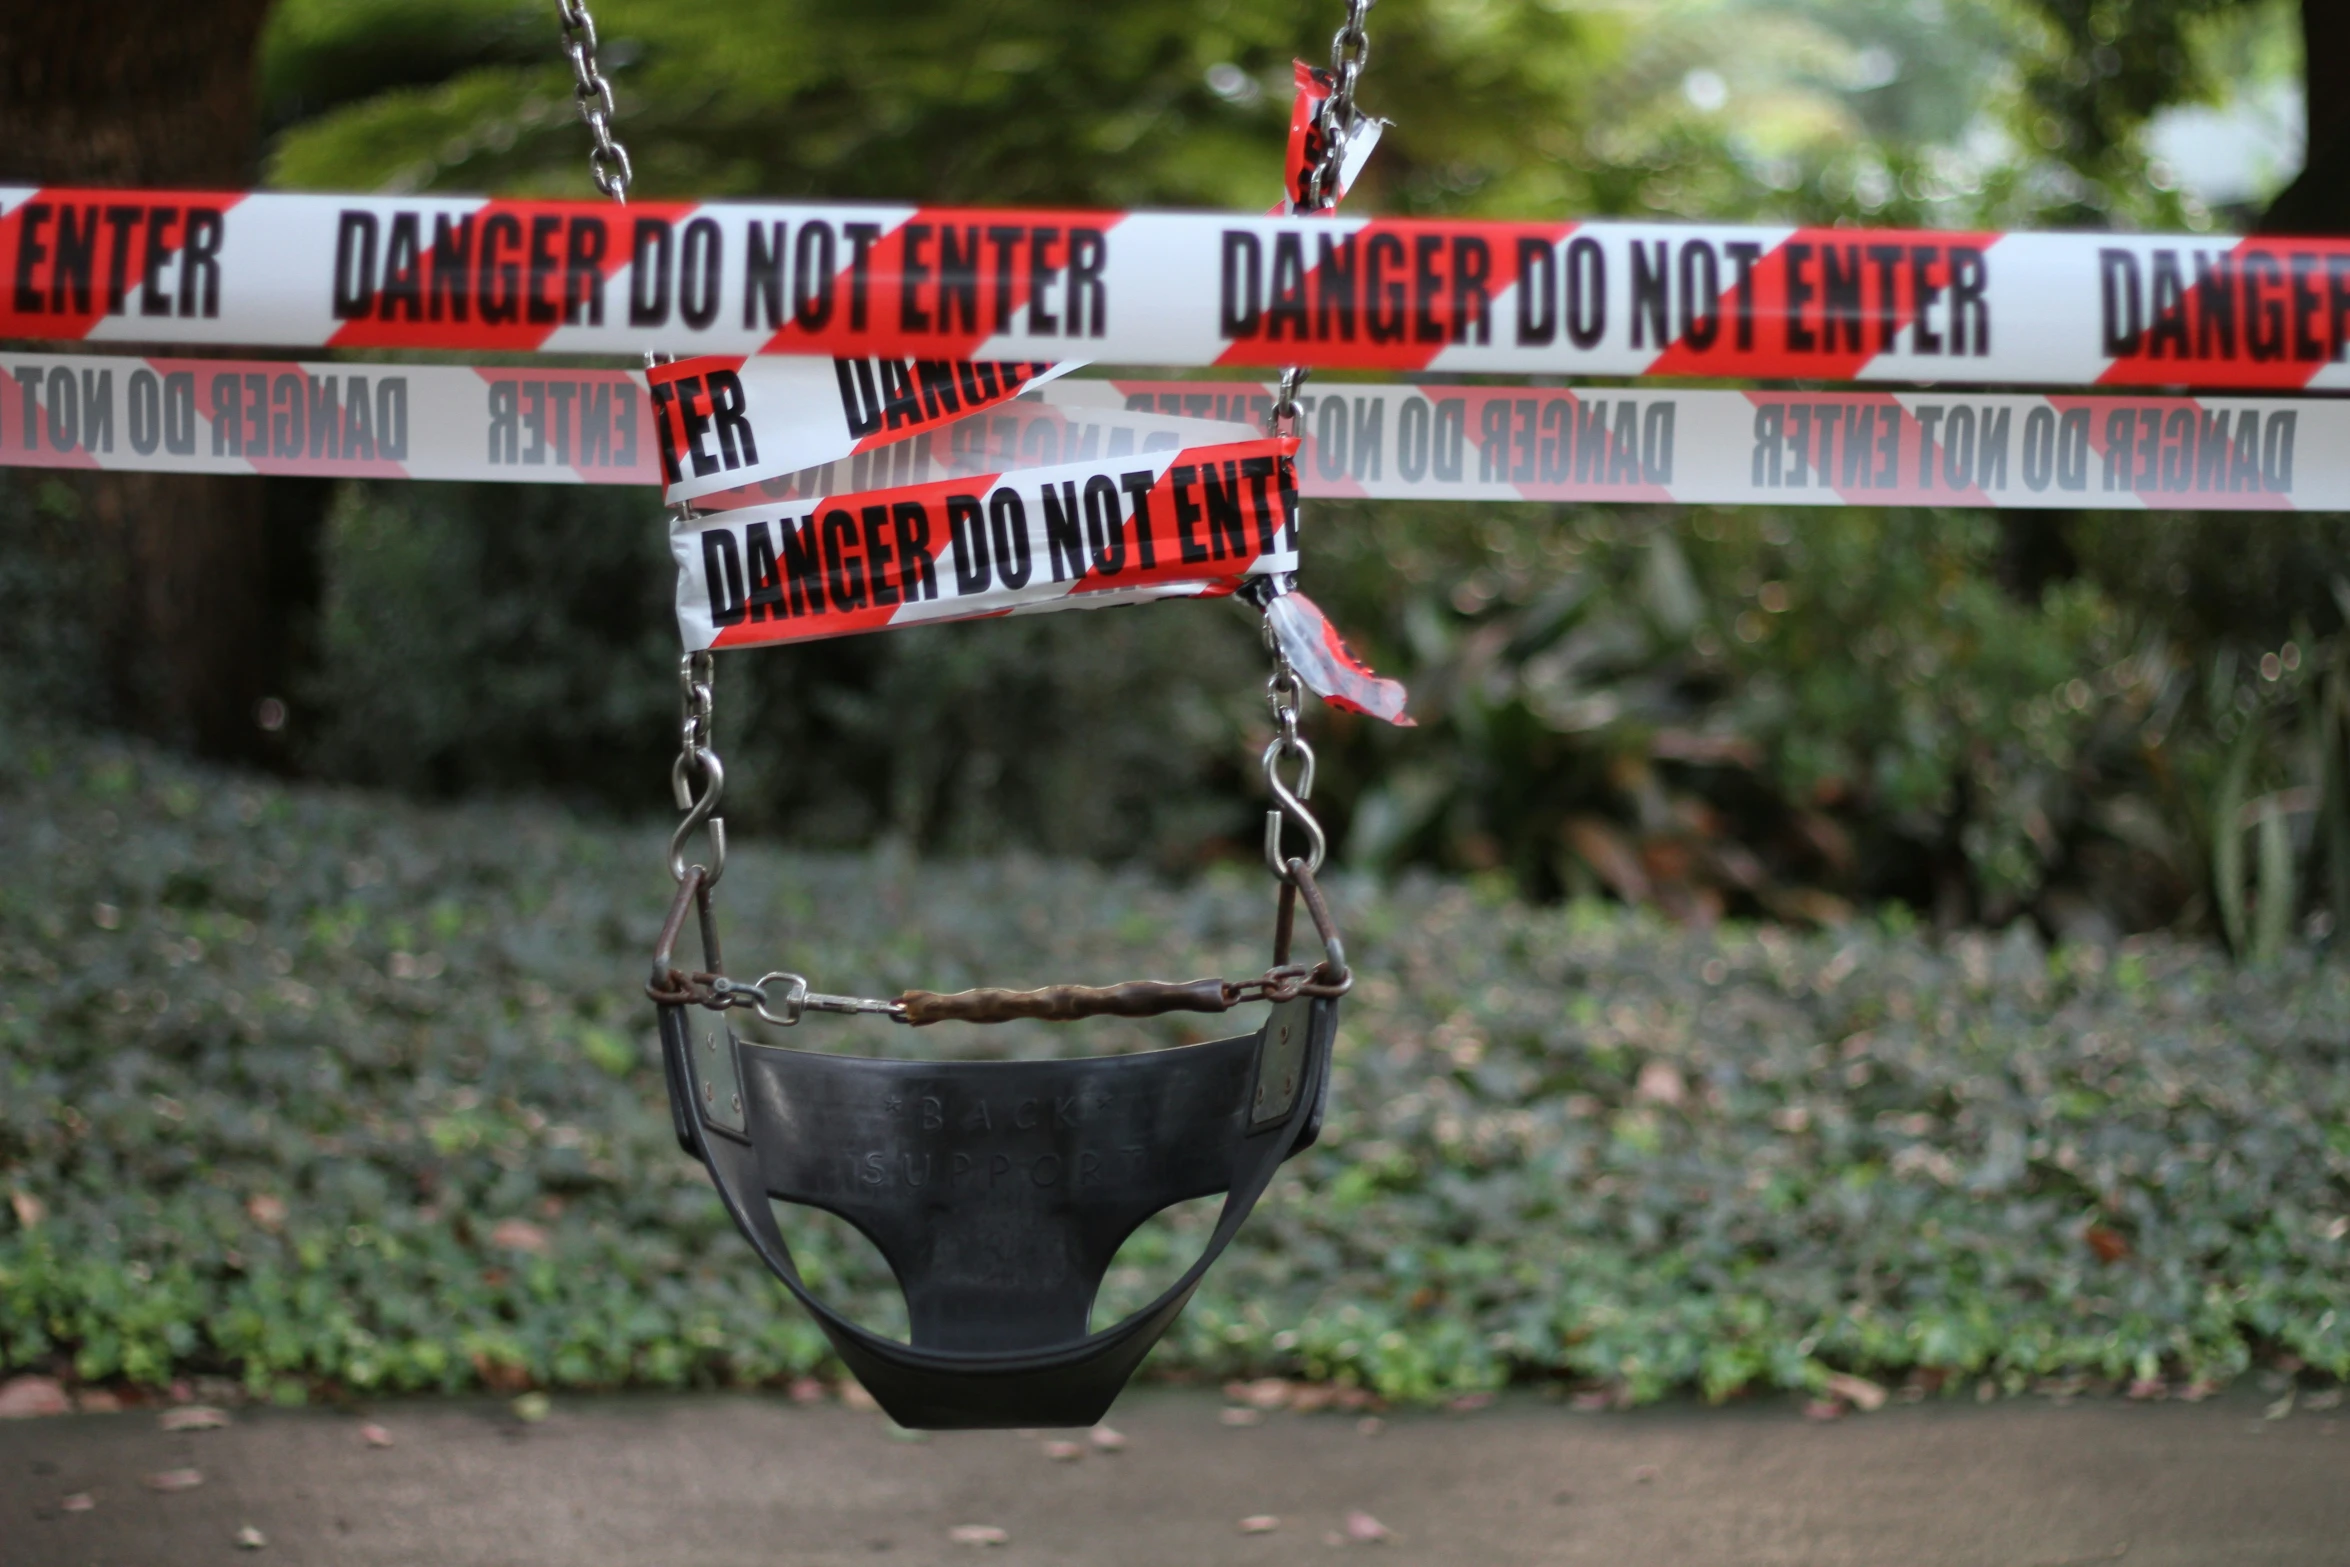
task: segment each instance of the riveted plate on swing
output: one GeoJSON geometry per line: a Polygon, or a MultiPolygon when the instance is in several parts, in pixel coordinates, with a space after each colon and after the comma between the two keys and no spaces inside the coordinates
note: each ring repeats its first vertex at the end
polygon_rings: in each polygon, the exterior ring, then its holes
{"type": "Polygon", "coordinates": [[[689,1070],[697,1110],[706,1124],[742,1137],[747,1126],[735,1037],[723,1017],[690,1023],[689,1070]]]}
{"type": "Polygon", "coordinates": [[[1252,1131],[1285,1119],[1295,1104],[1304,1073],[1312,1016],[1312,1002],[1302,998],[1274,1005],[1264,1025],[1257,1059],[1257,1075],[1252,1097],[1250,1127],[1252,1131]]]}

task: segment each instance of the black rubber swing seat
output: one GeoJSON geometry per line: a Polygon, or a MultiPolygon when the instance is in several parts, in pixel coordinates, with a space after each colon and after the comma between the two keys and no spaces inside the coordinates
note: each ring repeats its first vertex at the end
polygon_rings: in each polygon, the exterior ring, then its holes
{"type": "Polygon", "coordinates": [[[1275,1002],[1262,1028],[1234,1038],[1121,1056],[1049,1060],[933,1062],[830,1055],[740,1040],[719,1011],[664,1000],[658,1012],[679,1142],[706,1165],[733,1220],[771,1271],[815,1319],[849,1369],[899,1425],[929,1429],[1095,1424],[1240,1228],[1282,1162],[1316,1140],[1328,1087],[1337,998],[1305,995],[1275,1002]],[[802,1280],[769,1199],[820,1208],[849,1221],[881,1250],[906,1299],[911,1342],[880,1335],[838,1313],[802,1280]],[[1088,1332],[1095,1295],[1120,1245],[1148,1218],[1175,1203],[1219,1193],[1226,1199],[1204,1251],[1159,1298],[1113,1326],[1088,1332]]]}

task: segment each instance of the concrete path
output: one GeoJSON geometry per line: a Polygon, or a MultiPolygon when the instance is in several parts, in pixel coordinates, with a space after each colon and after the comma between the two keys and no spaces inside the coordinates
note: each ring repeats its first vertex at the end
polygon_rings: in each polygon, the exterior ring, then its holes
{"type": "Polygon", "coordinates": [[[166,1434],[153,1410],[0,1423],[0,1563],[7,1567],[189,1567],[218,1562],[408,1567],[797,1567],[939,1563],[1184,1567],[1345,1559],[1490,1567],[1536,1564],[1962,1567],[2315,1567],[2350,1562],[2350,1428],[2331,1413],[2268,1420],[2249,1389],[2196,1405],[2106,1402],[1927,1403],[1816,1425],[1787,1405],[1586,1415],[1516,1397],[1472,1415],[1401,1414],[1367,1436],[1348,1415],[1274,1413],[1252,1429],[1222,1425],[1214,1395],[1161,1389],[1131,1393],[1112,1416],[1127,1448],[1054,1462],[1036,1434],[958,1433],[906,1441],[877,1415],[751,1396],[558,1398],[543,1423],[523,1426],[501,1402],[385,1403],[365,1413],[239,1411],[228,1429],[166,1434]],[[1349,1512],[1372,1514],[1394,1534],[1376,1545],[1343,1539],[1349,1512]],[[143,1477],[189,1468],[204,1478],[189,1490],[150,1490],[143,1477]],[[960,1524],[1002,1529],[1000,1547],[955,1544],[960,1524]],[[1239,1519],[1278,1515],[1277,1531],[1244,1536],[1239,1519]],[[362,1423],[382,1425],[394,1445],[369,1447],[362,1423]],[[257,1551],[235,1544],[247,1525],[267,1539],[257,1551]]]}

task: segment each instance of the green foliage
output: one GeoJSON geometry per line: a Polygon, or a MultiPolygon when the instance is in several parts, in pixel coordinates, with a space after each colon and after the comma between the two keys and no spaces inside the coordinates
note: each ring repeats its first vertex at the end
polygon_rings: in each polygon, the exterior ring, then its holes
{"type": "Polygon", "coordinates": [[[86,543],[89,530],[80,495],[67,485],[36,473],[0,482],[0,773],[10,768],[10,725],[41,717],[88,713],[101,703],[99,645],[89,613],[75,613],[74,605],[88,602],[100,579],[100,564],[86,543]]]}
{"type": "MultiPolygon", "coordinates": [[[[977,5],[898,0],[850,8],[788,3],[749,11],[715,0],[610,0],[597,11],[642,189],[648,194],[817,194],[998,202],[1151,201],[1258,207],[1276,187],[1290,56],[1326,53],[1328,20],[1218,2],[1085,7],[1033,0],[977,5]],[[1242,72],[1218,92],[1208,75],[1219,64],[1242,72]]],[[[282,185],[587,191],[580,137],[550,19],[541,29],[537,56],[514,57],[505,0],[444,7],[453,23],[438,82],[416,81],[410,52],[394,49],[380,84],[346,74],[336,101],[281,139],[272,172],[282,185]],[[481,40],[469,59],[455,39],[481,40]]],[[[1462,103],[1447,127],[1431,126],[1429,148],[1447,166],[1474,149],[1495,152],[1517,113],[1545,110],[1589,71],[1574,46],[1591,31],[1572,17],[1532,7],[1500,8],[1439,28],[1423,2],[1385,13],[1393,92],[1462,103]]],[[[275,15],[264,74],[289,98],[328,61],[363,58],[374,36],[414,30],[392,7],[291,5],[275,15]]]]}
{"type": "MultiPolygon", "coordinates": [[[[2209,216],[2150,177],[2138,130],[2160,106],[2211,97],[2252,52],[2290,35],[2290,0],[1947,0],[1892,7],[1863,0],[1691,0],[1630,10],[1508,0],[1384,0],[1375,18],[1366,105],[1396,120],[1361,198],[1384,210],[1794,218],[1977,224],[2039,220],[2207,223],[2209,216]]],[[[628,142],[646,195],[821,195],[1007,203],[1065,201],[1261,206],[1271,185],[1289,96],[1288,60],[1325,58],[1338,7],[1247,8],[1222,0],[1138,0],[1108,9],[1034,0],[893,0],[857,7],[773,3],[753,11],[717,0],[609,0],[596,12],[628,142]]],[[[302,187],[590,192],[551,18],[514,0],[286,1],[273,14],[261,68],[275,183],[302,187]]]]}
{"type": "Polygon", "coordinates": [[[2081,180],[2072,209],[2052,217],[2201,226],[2210,217],[2150,172],[2139,134],[2156,111],[2174,104],[2218,101],[2232,72],[2243,73],[2254,51],[2290,45],[2300,0],[2020,0],[2019,10],[2041,25],[2022,59],[2023,98],[2017,116],[2033,143],[2056,157],[2081,180]]]}
{"type": "MultiPolygon", "coordinates": [[[[894,837],[949,851],[976,852],[1015,842],[1059,853],[1177,863],[1253,823],[1231,775],[1244,761],[1241,713],[1254,699],[1263,661],[1245,616],[1213,603],[1151,613],[1064,614],[824,642],[719,661],[719,742],[730,772],[725,814],[738,830],[788,827],[795,844],[820,847],[894,837]]],[[[509,486],[352,486],[332,519],[323,665],[307,697],[320,725],[299,747],[305,765],[330,775],[429,793],[532,789],[631,813],[656,805],[677,740],[673,564],[641,495],[509,486]]]]}
{"type": "Polygon", "coordinates": [[[1554,514],[1491,509],[1460,533],[1425,529],[1402,507],[1367,507],[1343,523],[1325,516],[1319,558],[1342,574],[1329,595],[1345,623],[1415,668],[1421,730],[1402,736],[1347,729],[1332,793],[1355,808],[1348,854],[1366,866],[1421,859],[1469,870],[1502,863],[1533,891],[1610,889],[1686,917],[1762,907],[1792,918],[1831,916],[1844,899],[1896,897],[2004,918],[2035,899],[2063,865],[2067,832],[2088,808],[2081,786],[2126,646],[2124,616],[2092,583],[2054,585],[2034,603],[1999,586],[2000,528],[1980,514],[1866,511],[1790,514],[1705,510],[1687,519],[1591,509],[1554,514]]]}
{"type": "MultiPolygon", "coordinates": [[[[1886,1377],[2223,1377],[2270,1353],[2350,1374],[2340,1283],[2350,1265],[2350,969],[2289,946],[2259,978],[2169,941],[2044,950],[2025,929],[1934,944],[1893,923],[1809,938],[1743,925],[1698,934],[1582,902],[1540,911],[1483,888],[1415,878],[1390,893],[1338,884],[1361,975],[1342,1027],[1333,1119],[1323,1144],[1292,1166],[1158,1356],[1161,1370],[1306,1372],[1413,1398],[1545,1375],[1595,1379],[1633,1397],[1815,1386],[1833,1368],[1886,1377]]],[[[154,1382],[187,1370],[231,1371],[258,1390],[756,1384],[826,1364],[821,1339],[760,1270],[671,1136],[639,978],[665,892],[658,832],[585,829],[541,808],[422,808],[190,769],[140,752],[54,744],[0,798],[0,1187],[0,1368],[68,1363],[80,1376],[154,1382]]],[[[1187,886],[1016,857],[919,868],[903,855],[790,856],[738,845],[723,894],[738,959],[789,962],[841,990],[1254,970],[1270,902],[1261,876],[1219,872],[1187,886]]],[[[827,1039],[878,1052],[1096,1051],[1194,1038],[1174,1019],[1073,1031],[906,1031],[846,1023],[827,1039]]],[[[1145,1230],[1112,1270],[1104,1311],[1142,1300],[1198,1246],[1209,1218],[1184,1211],[1145,1230]]],[[[886,1321],[888,1275],[869,1249],[803,1221],[802,1260],[819,1285],[886,1321]]]]}

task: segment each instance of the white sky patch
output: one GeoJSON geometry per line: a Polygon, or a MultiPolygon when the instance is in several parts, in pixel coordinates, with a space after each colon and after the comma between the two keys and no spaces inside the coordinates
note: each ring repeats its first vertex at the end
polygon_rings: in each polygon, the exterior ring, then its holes
{"type": "Polygon", "coordinates": [[[2305,158],[2303,89],[2293,81],[2269,81],[2249,85],[2223,106],[2183,105],[2163,110],[2150,121],[2146,141],[2151,154],[2167,165],[2183,190],[2211,206],[2266,203],[2299,173],[2305,158]]]}

